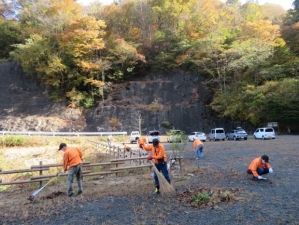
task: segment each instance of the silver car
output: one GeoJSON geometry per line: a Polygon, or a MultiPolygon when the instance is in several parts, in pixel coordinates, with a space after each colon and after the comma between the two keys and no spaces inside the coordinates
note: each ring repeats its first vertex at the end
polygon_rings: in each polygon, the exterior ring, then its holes
{"type": "Polygon", "coordinates": [[[248,136],[247,137],[247,132],[241,128],[235,128],[237,129],[233,129],[228,132],[227,131],[226,139],[229,140],[241,140],[239,139],[247,140],[248,136]]]}
{"type": "Polygon", "coordinates": [[[192,132],[192,133],[188,135],[188,140],[191,141],[195,141],[193,140],[197,139],[204,142],[206,141],[206,134],[204,132],[198,131],[196,132],[192,132]]]}
{"type": "Polygon", "coordinates": [[[153,139],[158,139],[160,142],[160,138],[159,134],[160,134],[158,130],[152,130],[154,131],[149,131],[147,135],[147,143],[152,143],[153,139]]]}

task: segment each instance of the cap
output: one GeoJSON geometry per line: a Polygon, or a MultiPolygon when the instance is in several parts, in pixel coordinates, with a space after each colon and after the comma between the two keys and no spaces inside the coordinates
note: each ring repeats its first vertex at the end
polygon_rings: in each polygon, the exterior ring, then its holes
{"type": "Polygon", "coordinates": [[[65,143],[61,143],[59,146],[58,152],[59,150],[63,150],[61,149],[63,148],[67,145],[65,143]]]}
{"type": "Polygon", "coordinates": [[[263,161],[264,160],[267,164],[269,160],[269,157],[266,155],[264,155],[261,157],[263,161]]]}
{"type": "Polygon", "coordinates": [[[153,146],[156,147],[158,146],[159,142],[160,141],[156,138],[154,139],[153,139],[152,143],[153,141],[153,146]]]}

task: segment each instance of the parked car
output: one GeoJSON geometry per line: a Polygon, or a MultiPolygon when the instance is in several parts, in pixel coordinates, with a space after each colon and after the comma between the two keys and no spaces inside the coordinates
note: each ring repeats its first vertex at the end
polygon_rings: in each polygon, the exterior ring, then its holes
{"type": "Polygon", "coordinates": [[[167,137],[167,141],[170,142],[182,142],[183,139],[182,135],[185,135],[183,134],[185,133],[180,130],[171,130],[168,132],[169,136],[167,137]]]}
{"type": "Polygon", "coordinates": [[[211,128],[209,135],[208,134],[209,141],[214,140],[214,141],[219,140],[223,140],[224,142],[226,137],[225,134],[225,130],[222,128],[213,128],[212,130],[211,128]]]}
{"type": "Polygon", "coordinates": [[[188,136],[188,141],[195,141],[193,140],[197,139],[204,142],[206,141],[206,134],[204,132],[198,131],[196,132],[191,132],[188,136]]]}
{"type": "Polygon", "coordinates": [[[154,131],[149,131],[147,135],[147,141],[148,143],[152,143],[153,139],[157,138],[160,142],[160,138],[159,134],[160,134],[158,130],[152,130],[154,131]]]}
{"type": "Polygon", "coordinates": [[[261,139],[265,140],[266,139],[275,139],[275,132],[273,128],[269,127],[265,127],[261,128],[257,128],[254,133],[253,135],[255,139],[261,139]]]}
{"type": "Polygon", "coordinates": [[[130,135],[130,141],[131,145],[133,142],[137,142],[137,139],[141,136],[139,132],[140,131],[132,131],[130,135]]]}
{"type": "Polygon", "coordinates": [[[226,135],[226,139],[228,140],[232,139],[230,140],[241,140],[239,139],[247,140],[248,136],[246,131],[243,129],[239,127],[235,128],[237,129],[233,129],[229,131],[226,135]]]}

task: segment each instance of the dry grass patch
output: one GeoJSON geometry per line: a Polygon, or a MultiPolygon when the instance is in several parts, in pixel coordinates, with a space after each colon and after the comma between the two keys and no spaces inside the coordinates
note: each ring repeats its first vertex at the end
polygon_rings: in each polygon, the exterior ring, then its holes
{"type": "Polygon", "coordinates": [[[177,196],[179,200],[190,205],[191,207],[200,209],[207,208],[214,209],[219,207],[219,204],[224,203],[230,203],[242,200],[245,198],[241,195],[245,193],[244,190],[242,190],[238,188],[232,188],[212,187],[214,188],[203,187],[201,188],[197,187],[195,188],[191,188],[180,193],[177,196]]]}

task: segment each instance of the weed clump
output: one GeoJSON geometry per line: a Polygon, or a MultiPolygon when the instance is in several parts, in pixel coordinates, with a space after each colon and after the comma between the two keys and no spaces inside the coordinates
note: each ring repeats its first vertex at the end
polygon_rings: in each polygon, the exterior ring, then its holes
{"type": "Polygon", "coordinates": [[[241,190],[238,188],[225,188],[215,187],[213,188],[199,188],[189,189],[179,194],[178,195],[179,200],[190,205],[195,208],[200,208],[198,209],[206,208],[208,207],[212,209],[218,207],[219,204],[224,203],[229,203],[238,201],[242,199],[239,195],[241,190]]]}

